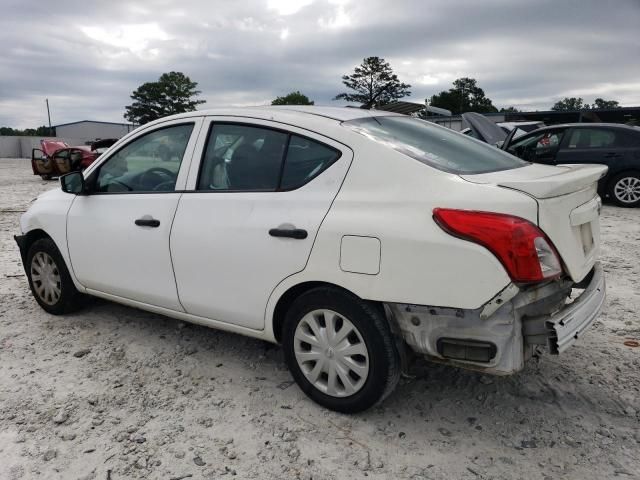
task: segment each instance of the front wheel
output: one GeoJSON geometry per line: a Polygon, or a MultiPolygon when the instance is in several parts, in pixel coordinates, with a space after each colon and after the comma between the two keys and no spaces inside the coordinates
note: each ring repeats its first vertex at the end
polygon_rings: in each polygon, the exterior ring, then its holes
{"type": "Polygon", "coordinates": [[[27,255],[25,268],[32,293],[40,306],[49,313],[58,315],[76,310],[80,305],[81,295],[75,287],[62,257],[54,242],[48,238],[42,238],[34,242],[30,247],[27,255]]]}
{"type": "Polygon", "coordinates": [[[331,287],[321,287],[306,292],[293,302],[286,316],[283,334],[283,344],[286,363],[300,388],[315,402],[329,409],[345,413],[354,413],[362,411],[380,402],[393,391],[400,377],[400,360],[391,331],[381,308],[370,302],[366,302],[347,292],[331,287]]]}
{"type": "Polygon", "coordinates": [[[623,172],[613,178],[609,185],[609,195],[614,202],[619,206],[624,207],[636,207],[640,206],[640,172],[623,172]]]}

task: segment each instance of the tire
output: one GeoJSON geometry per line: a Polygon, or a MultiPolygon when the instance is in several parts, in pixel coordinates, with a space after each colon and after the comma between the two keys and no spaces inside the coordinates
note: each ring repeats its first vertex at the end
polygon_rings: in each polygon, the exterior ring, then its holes
{"type": "Polygon", "coordinates": [[[282,335],[285,360],[292,375],[303,392],[316,403],[328,409],[344,413],[355,413],[363,411],[383,401],[394,389],[399,379],[401,370],[400,357],[388,323],[381,308],[372,302],[363,301],[354,295],[334,287],[319,287],[304,293],[293,302],[286,315],[282,335]]]}
{"type": "Polygon", "coordinates": [[[618,174],[610,181],[608,189],[608,195],[616,205],[623,207],[636,207],[640,206],[640,172],[636,171],[631,171],[618,174]]]}
{"type": "Polygon", "coordinates": [[[82,294],[75,288],[65,263],[55,243],[49,238],[42,238],[34,242],[28,250],[25,268],[32,293],[39,305],[50,314],[59,315],[77,310],[81,305],[82,294]]]}

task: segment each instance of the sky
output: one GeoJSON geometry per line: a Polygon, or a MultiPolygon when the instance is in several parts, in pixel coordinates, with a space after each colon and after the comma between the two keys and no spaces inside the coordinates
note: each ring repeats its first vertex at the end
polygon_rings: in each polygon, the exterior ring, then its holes
{"type": "Polygon", "coordinates": [[[368,56],[379,56],[389,62],[401,81],[412,85],[409,101],[419,102],[449,87],[457,77],[473,77],[497,107],[515,106],[527,110],[546,110],[564,96],[579,96],[591,104],[596,97],[618,100],[623,106],[640,106],[640,0],[296,0],[123,0],[0,0],[0,126],[24,128],[47,124],[45,98],[50,101],[52,125],[86,119],[123,122],[124,107],[130,103],[130,93],[144,82],[157,80],[163,72],[181,71],[197,82],[205,107],[268,105],[274,98],[298,89],[320,105],[345,105],[331,99],[345,90],[340,79],[368,56]]]}

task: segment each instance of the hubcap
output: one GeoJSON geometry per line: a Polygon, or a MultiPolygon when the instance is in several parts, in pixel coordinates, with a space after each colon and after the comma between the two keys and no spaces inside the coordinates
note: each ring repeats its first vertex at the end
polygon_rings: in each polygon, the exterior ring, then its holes
{"type": "Polygon", "coordinates": [[[359,331],[347,318],[331,310],[322,309],[310,312],[303,317],[297,326],[294,337],[294,352],[298,365],[308,381],[325,394],[336,397],[346,397],[354,394],[362,388],[367,378],[369,370],[369,359],[366,345],[359,331]]]}
{"type": "Polygon", "coordinates": [[[44,252],[38,252],[33,258],[31,264],[31,277],[35,292],[40,299],[45,303],[49,305],[53,305],[59,300],[61,293],[61,279],[59,271],[54,261],[51,256],[44,252]]]}
{"type": "Polygon", "coordinates": [[[634,177],[624,177],[617,182],[614,188],[615,195],[618,200],[624,203],[634,203],[640,200],[640,178],[634,177]]]}

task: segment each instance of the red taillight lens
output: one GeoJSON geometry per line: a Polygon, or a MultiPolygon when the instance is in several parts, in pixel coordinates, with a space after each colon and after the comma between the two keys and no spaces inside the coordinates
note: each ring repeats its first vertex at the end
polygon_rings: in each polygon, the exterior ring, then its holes
{"type": "Polygon", "coordinates": [[[448,233],[455,236],[481,245],[488,249],[498,258],[505,268],[513,281],[525,283],[542,281],[559,276],[562,272],[560,261],[554,248],[544,233],[536,226],[530,222],[519,217],[503,214],[487,212],[436,208],[433,212],[435,221],[448,233]]]}

